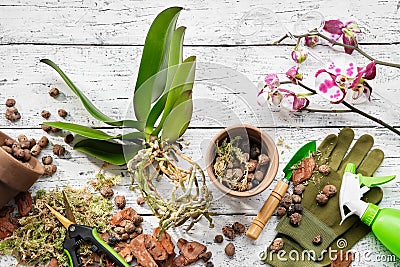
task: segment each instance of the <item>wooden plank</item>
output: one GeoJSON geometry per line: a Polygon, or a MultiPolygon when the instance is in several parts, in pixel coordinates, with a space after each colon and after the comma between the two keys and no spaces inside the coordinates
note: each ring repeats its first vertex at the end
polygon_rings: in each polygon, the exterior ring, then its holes
{"type": "Polygon", "coordinates": [[[146,33],[152,21],[159,12],[168,7],[177,5],[185,7],[178,24],[188,26],[186,37],[186,44],[195,45],[247,45],[271,43],[282,36],[286,31],[284,25],[290,25],[302,15],[308,11],[318,10],[328,19],[335,19],[339,17],[345,21],[353,20],[360,24],[362,30],[365,34],[359,39],[364,42],[385,43],[398,42],[399,30],[397,26],[398,12],[398,1],[394,0],[384,1],[367,1],[357,0],[349,2],[343,1],[339,4],[334,1],[311,1],[283,2],[278,0],[264,1],[260,0],[250,1],[214,1],[210,0],[202,1],[189,0],[184,2],[175,0],[155,1],[105,1],[85,0],[79,1],[71,0],[63,1],[51,0],[44,2],[22,0],[18,1],[6,0],[0,4],[0,43],[5,44],[19,43],[66,44],[143,44],[146,33]]]}
{"type": "MultiPolygon", "coordinates": [[[[71,114],[65,120],[97,127],[106,126],[92,120],[72,92],[51,68],[39,62],[40,58],[49,58],[58,63],[82,91],[105,113],[117,119],[134,116],[128,112],[137,73],[142,48],[119,46],[112,47],[104,46],[51,46],[11,45],[0,47],[0,59],[3,63],[0,67],[0,102],[12,96],[17,100],[17,106],[22,115],[22,119],[15,123],[8,122],[1,116],[2,126],[9,128],[39,127],[43,120],[40,115],[43,109],[49,110],[53,115],[49,120],[61,120],[56,114],[59,108],[63,108],[71,114]],[[56,99],[49,97],[47,93],[51,87],[59,87],[63,94],[56,99]]],[[[275,108],[271,111],[267,108],[258,106],[256,102],[257,84],[268,73],[276,73],[284,80],[286,70],[293,65],[290,55],[291,47],[232,47],[228,48],[212,47],[201,48],[187,47],[185,51],[186,55],[197,55],[199,63],[197,69],[194,97],[195,110],[190,127],[217,127],[242,122],[267,127],[290,127],[299,126],[304,127],[347,126],[360,126],[377,127],[378,125],[356,114],[342,113],[333,114],[319,113],[288,113],[275,108]]],[[[396,79],[400,76],[400,70],[379,66],[377,77],[372,83],[373,89],[372,102],[357,106],[364,111],[391,124],[399,126],[400,111],[397,107],[388,111],[387,106],[399,107],[394,99],[398,99],[400,92],[396,79]]],[[[398,46],[373,46],[373,55],[379,58],[400,61],[400,55],[397,51],[398,46]]],[[[315,71],[323,66],[315,65],[316,61],[312,59],[302,67],[305,76],[304,83],[313,87],[315,71]]],[[[321,109],[343,109],[342,105],[331,105],[319,96],[312,96],[310,107],[321,109]]],[[[320,48],[314,51],[324,60],[337,55],[332,50],[320,48]]],[[[307,92],[290,84],[283,87],[299,92],[307,92]]],[[[360,63],[367,63],[361,57],[356,56],[360,63]]]]}
{"type": "MultiPolygon", "coordinates": [[[[41,177],[32,188],[33,192],[40,189],[52,189],[66,185],[77,186],[87,185],[89,180],[93,180],[102,166],[102,162],[84,154],[73,150],[62,142],[62,134],[52,135],[45,134],[53,144],[61,144],[67,148],[67,155],[61,158],[54,156],[54,161],[58,168],[57,173],[52,177],[41,177]]],[[[339,129],[324,128],[320,129],[299,128],[297,129],[277,128],[275,129],[263,129],[275,140],[283,140],[283,145],[278,146],[280,158],[280,168],[276,180],[280,177],[281,171],[296,150],[305,142],[313,140],[321,142],[324,137],[330,133],[338,133],[339,129]]],[[[244,202],[240,199],[222,195],[207,178],[207,184],[214,196],[212,210],[220,214],[238,214],[255,215],[261,207],[275,185],[275,181],[266,191],[259,195],[251,198],[244,202]],[[227,201],[229,202],[229,210],[225,209],[227,201]]],[[[387,130],[377,129],[355,129],[357,138],[363,134],[370,133],[375,137],[375,146],[385,151],[386,158],[376,175],[383,175],[396,174],[400,156],[399,152],[400,148],[396,137],[392,136],[387,130]]],[[[190,129],[185,135],[185,139],[190,142],[189,146],[184,148],[185,153],[201,165],[205,171],[205,159],[206,151],[211,139],[220,129],[213,129],[207,130],[201,129],[190,129]]],[[[128,190],[131,182],[125,166],[111,166],[105,169],[107,175],[122,175],[122,183],[116,187],[116,194],[120,193],[126,195],[128,204],[135,204],[139,193],[128,190]]],[[[400,190],[398,179],[396,181],[383,186],[386,196],[382,202],[382,206],[398,206],[400,202],[400,190]]],[[[38,139],[44,134],[41,130],[29,130],[28,134],[26,130],[16,130],[8,129],[2,131],[13,137],[17,137],[20,133],[24,133],[31,137],[38,139]]],[[[50,147],[42,151],[40,158],[45,155],[53,155],[50,147]]],[[[152,213],[146,208],[139,208],[140,213],[148,215],[152,213]]],[[[166,187],[160,190],[169,197],[170,188],[166,187]]]]}
{"type": "MultiPolygon", "coordinates": [[[[236,254],[233,258],[229,258],[224,255],[224,248],[229,240],[225,240],[223,244],[216,244],[212,241],[214,236],[221,233],[221,227],[239,221],[247,227],[251,224],[252,220],[268,195],[274,184],[259,196],[243,200],[226,196],[221,196],[213,185],[209,183],[209,188],[214,192],[215,200],[212,205],[212,210],[218,213],[214,218],[215,227],[210,229],[207,222],[203,220],[188,233],[184,232],[184,227],[173,229],[169,231],[175,243],[181,237],[190,240],[196,240],[205,244],[213,253],[212,259],[216,266],[224,264],[231,266],[237,266],[242,262],[256,266],[263,266],[259,256],[273,239],[275,234],[273,230],[279,221],[275,216],[271,219],[257,241],[252,241],[243,236],[235,238],[236,254]]],[[[102,162],[67,148],[71,156],[67,159],[55,158],[55,164],[60,168],[54,177],[43,177],[33,186],[32,190],[60,188],[64,185],[81,186],[87,184],[88,180],[92,179],[101,167],[102,162]]],[[[315,139],[319,142],[329,133],[337,133],[339,129],[277,128],[273,130],[263,129],[272,135],[271,131],[276,131],[273,136],[275,140],[279,137],[284,144],[278,147],[280,154],[280,169],[284,166],[291,156],[303,142],[315,139]]],[[[399,159],[399,146],[397,137],[393,137],[385,130],[355,129],[356,138],[367,132],[375,136],[375,146],[384,149],[387,156],[382,166],[377,173],[381,175],[396,173],[399,159]]],[[[209,141],[218,130],[190,129],[184,137],[190,142],[190,146],[183,151],[196,160],[204,167],[204,154],[209,141]]],[[[121,183],[114,188],[115,194],[121,194],[127,196],[127,205],[132,207],[145,216],[143,226],[145,232],[151,232],[153,228],[157,226],[157,219],[152,216],[146,205],[140,207],[136,203],[137,192],[128,191],[130,181],[128,177],[124,176],[121,183]]],[[[360,252],[372,249],[374,255],[391,255],[371,234],[356,245],[355,250],[360,252]]],[[[400,203],[399,194],[399,183],[397,178],[394,183],[384,186],[385,197],[381,206],[398,207],[400,203]]],[[[110,166],[106,171],[106,175],[125,173],[125,167],[110,166]]],[[[0,263],[13,267],[16,263],[9,257],[0,256],[0,263]]],[[[3,131],[12,136],[16,136],[21,133],[26,133],[25,130],[7,129],[3,131]]],[[[355,266],[370,266],[365,257],[361,257],[355,266]]],[[[40,138],[42,132],[38,130],[29,130],[29,136],[40,138]]],[[[62,143],[62,136],[49,136],[52,143],[62,143]]],[[[42,152],[43,156],[52,153],[48,149],[42,152]]],[[[202,266],[201,262],[193,266],[202,266]]]]}
{"type": "MultiPolygon", "coordinates": [[[[208,250],[212,251],[213,255],[211,259],[215,266],[240,266],[244,263],[248,266],[260,267],[267,266],[261,259],[261,253],[265,251],[274,238],[275,235],[273,230],[278,222],[276,218],[271,219],[267,226],[269,230],[263,231],[258,240],[253,241],[242,235],[237,237],[233,240],[236,250],[234,257],[230,258],[225,255],[224,249],[230,240],[225,239],[221,245],[213,242],[214,235],[222,234],[222,227],[237,221],[244,223],[246,227],[251,223],[252,218],[245,216],[221,216],[215,222],[215,227],[211,229],[205,224],[198,224],[188,233],[179,229],[170,230],[169,233],[175,245],[179,238],[184,238],[190,241],[197,241],[206,245],[208,250]]],[[[361,256],[351,266],[375,267],[377,264],[386,264],[384,266],[398,266],[399,260],[393,261],[392,254],[370,233],[352,249],[361,256]],[[376,256],[387,257],[386,261],[378,261],[376,256]]],[[[151,233],[153,228],[157,226],[157,220],[153,217],[145,217],[143,225],[145,233],[151,233]]],[[[23,266],[16,263],[16,260],[9,256],[0,256],[0,263],[3,266],[23,266]]],[[[189,266],[196,267],[204,266],[203,262],[201,261],[189,266]]],[[[175,252],[178,253],[177,247],[175,252]]]]}
{"type": "MultiPolygon", "coordinates": [[[[66,120],[100,128],[106,126],[91,119],[76,98],[53,70],[38,61],[47,56],[58,63],[101,110],[117,119],[126,117],[137,72],[145,36],[151,22],[160,11],[169,6],[182,5],[185,9],[181,14],[178,24],[187,26],[185,55],[196,55],[199,62],[194,93],[195,110],[191,125],[184,138],[191,143],[183,151],[205,168],[204,157],[211,138],[223,127],[238,123],[246,123],[259,126],[276,140],[284,140],[278,148],[280,157],[280,171],[301,144],[310,140],[321,141],[328,133],[337,133],[343,126],[354,126],[357,138],[366,132],[375,136],[375,146],[384,150],[386,157],[376,175],[397,174],[400,155],[398,136],[359,115],[345,113],[331,114],[311,113],[291,114],[274,108],[270,109],[257,106],[255,96],[257,92],[256,85],[266,73],[276,73],[283,78],[287,69],[293,65],[290,55],[294,42],[289,40],[279,47],[267,45],[283,35],[300,14],[317,9],[329,19],[353,20],[360,24],[363,33],[359,38],[362,48],[376,58],[400,63],[398,13],[399,4],[397,0],[377,1],[312,1],[304,0],[291,3],[286,1],[203,1],[188,0],[140,1],[50,0],[45,2],[21,0],[3,0],[0,6],[0,113],[4,115],[6,97],[14,97],[23,116],[19,122],[11,123],[0,114],[0,130],[15,137],[22,132],[37,139],[44,134],[53,142],[65,145],[68,152],[66,157],[54,159],[59,171],[54,176],[40,178],[31,189],[33,193],[40,189],[53,189],[68,184],[79,187],[87,184],[102,167],[103,162],[73,150],[62,142],[64,133],[48,135],[40,130],[40,110],[47,109],[53,113],[51,119],[58,119],[57,109],[64,108],[70,113],[66,120]],[[55,85],[64,93],[57,99],[50,98],[46,92],[55,85]],[[267,8],[275,10],[279,21],[275,17],[267,8]],[[242,20],[247,13],[249,20],[242,20]]],[[[224,255],[225,240],[223,244],[213,244],[213,237],[221,232],[222,227],[238,221],[248,227],[276,182],[258,196],[243,200],[222,195],[207,178],[208,186],[215,196],[211,209],[219,214],[214,217],[215,228],[210,229],[205,219],[188,233],[182,228],[170,229],[174,242],[180,237],[205,243],[212,252],[215,266],[265,266],[258,256],[273,239],[278,219],[274,215],[257,241],[252,241],[243,236],[235,238],[236,255],[230,259],[224,255]]],[[[399,69],[378,66],[377,78],[373,82],[373,103],[357,106],[368,113],[400,128],[399,93],[399,69]]],[[[131,182],[125,167],[111,166],[105,169],[106,175],[122,175],[122,182],[114,188],[116,194],[126,195],[128,204],[145,216],[144,231],[149,233],[159,223],[146,205],[138,206],[135,202],[140,193],[128,190],[131,182]]],[[[355,246],[355,251],[362,254],[352,266],[400,266],[400,261],[377,261],[377,256],[391,256],[373,235],[369,235],[355,246]]],[[[383,186],[384,198],[380,206],[400,208],[400,183],[398,179],[383,186]]],[[[312,59],[301,65],[306,84],[314,85],[314,72],[322,66],[312,59]]],[[[324,61],[338,55],[325,47],[319,47],[313,52],[324,61]]],[[[343,108],[328,103],[318,97],[313,97],[312,108],[343,108]]],[[[16,262],[10,257],[0,255],[0,266],[17,266],[16,262]]],[[[355,53],[356,60],[364,65],[367,61],[355,53]]],[[[53,154],[50,147],[42,152],[41,156],[53,154]]],[[[119,133],[121,129],[107,128],[108,133],[119,133]]],[[[165,194],[170,193],[167,187],[160,190],[165,194]]],[[[204,266],[201,262],[193,266],[204,266]]],[[[284,87],[295,90],[293,86],[284,87]]]]}

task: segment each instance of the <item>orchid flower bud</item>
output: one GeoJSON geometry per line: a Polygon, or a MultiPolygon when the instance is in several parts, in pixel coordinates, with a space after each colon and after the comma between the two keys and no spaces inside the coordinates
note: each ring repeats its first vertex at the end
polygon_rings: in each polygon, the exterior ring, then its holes
{"type": "Polygon", "coordinates": [[[318,36],[314,35],[312,36],[307,36],[305,37],[305,41],[304,45],[308,47],[314,47],[318,44],[319,40],[318,36]]]}
{"type": "Polygon", "coordinates": [[[304,62],[307,59],[308,55],[307,51],[305,49],[301,48],[295,48],[292,52],[291,57],[292,55],[292,58],[295,62],[300,64],[304,62]]]}
{"type": "Polygon", "coordinates": [[[352,33],[353,35],[361,33],[361,29],[358,24],[357,24],[353,22],[348,22],[347,24],[346,22],[345,28],[342,30],[345,32],[347,31],[348,33],[352,33]]]}
{"type": "Polygon", "coordinates": [[[371,62],[366,66],[364,76],[363,74],[363,78],[368,79],[366,80],[371,80],[375,78],[376,76],[376,63],[373,61],[371,62]]]}

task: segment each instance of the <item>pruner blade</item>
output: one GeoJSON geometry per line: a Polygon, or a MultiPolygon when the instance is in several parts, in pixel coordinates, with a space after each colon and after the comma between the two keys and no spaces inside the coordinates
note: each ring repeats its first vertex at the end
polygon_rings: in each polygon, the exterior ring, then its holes
{"type": "Polygon", "coordinates": [[[70,228],[68,227],[74,223],[62,215],[53,208],[46,203],[45,204],[47,207],[63,225],[67,230],[70,228]]]}
{"type": "Polygon", "coordinates": [[[64,203],[65,211],[66,218],[72,222],[72,223],[76,224],[76,221],[71,207],[68,199],[64,190],[62,190],[63,198],[64,203]]]}

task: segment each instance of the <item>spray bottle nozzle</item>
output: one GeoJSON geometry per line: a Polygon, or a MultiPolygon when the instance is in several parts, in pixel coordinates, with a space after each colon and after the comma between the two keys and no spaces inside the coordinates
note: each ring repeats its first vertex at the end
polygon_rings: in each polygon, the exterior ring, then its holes
{"type": "Polygon", "coordinates": [[[368,203],[361,200],[361,199],[366,192],[368,192],[370,187],[379,185],[384,184],[392,180],[397,176],[393,175],[389,176],[373,177],[368,177],[361,174],[356,174],[356,165],[352,163],[348,163],[346,166],[342,181],[339,197],[340,212],[342,220],[341,220],[340,224],[342,224],[344,220],[354,214],[358,215],[360,218],[368,207],[368,203]]]}

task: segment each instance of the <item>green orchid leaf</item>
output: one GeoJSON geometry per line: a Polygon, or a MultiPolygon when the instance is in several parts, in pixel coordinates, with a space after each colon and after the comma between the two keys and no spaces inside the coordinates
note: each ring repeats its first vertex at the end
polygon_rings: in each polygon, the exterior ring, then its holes
{"type": "Polygon", "coordinates": [[[191,56],[186,59],[183,63],[179,65],[178,69],[177,69],[172,82],[170,91],[168,92],[168,96],[167,101],[165,107],[165,116],[167,116],[170,111],[183,92],[190,90],[192,90],[194,81],[196,64],[196,56],[191,56]]]}
{"type": "Polygon", "coordinates": [[[85,139],[74,145],[74,150],[80,151],[103,161],[116,165],[122,165],[135,156],[139,150],[143,148],[142,146],[134,144],[130,145],[129,146],[110,142],[109,141],[88,139],[85,139]]]}
{"type": "Polygon", "coordinates": [[[170,47],[168,62],[168,70],[167,75],[166,88],[164,89],[168,90],[170,87],[174,77],[177,70],[177,67],[173,67],[181,64],[183,59],[183,47],[184,35],[186,28],[186,27],[181,26],[176,29],[173,34],[170,47]]]}
{"type": "Polygon", "coordinates": [[[174,106],[176,102],[185,91],[191,91],[193,87],[195,75],[196,61],[196,57],[192,56],[186,59],[183,63],[179,65],[179,67],[176,72],[174,78],[172,82],[170,91],[168,92],[168,96],[165,105],[162,117],[159,124],[152,134],[153,136],[157,136],[161,130],[166,119],[174,106]]]}
{"type": "Polygon", "coordinates": [[[140,140],[144,140],[145,138],[145,134],[142,132],[132,132],[125,134],[116,136],[115,139],[125,140],[129,141],[140,140]]]}
{"type": "Polygon", "coordinates": [[[147,118],[146,123],[145,129],[147,133],[151,133],[156,122],[159,117],[162,113],[167,99],[168,92],[177,69],[182,62],[183,46],[184,35],[186,27],[181,26],[174,31],[172,37],[169,53],[167,75],[167,79],[164,93],[162,97],[158,99],[156,103],[152,108],[147,118]]]}
{"type": "Polygon", "coordinates": [[[159,98],[164,91],[168,72],[164,71],[168,66],[168,60],[171,41],[176,25],[179,13],[183,9],[179,7],[172,7],[163,11],[156,17],[151,26],[146,37],[145,43],[142,56],[135,88],[134,100],[134,107],[136,118],[144,121],[148,116],[152,102],[159,98]]]}
{"type": "Polygon", "coordinates": [[[93,128],[77,124],[72,123],[60,122],[45,122],[42,124],[49,126],[55,127],[64,130],[70,131],[85,137],[98,140],[107,140],[111,139],[116,138],[115,136],[111,136],[100,130],[94,129],[93,128]]]}
{"type": "Polygon", "coordinates": [[[187,28],[183,26],[179,26],[173,33],[170,47],[168,65],[170,67],[182,63],[183,57],[183,44],[184,36],[186,29],[187,28]]]}
{"type": "Polygon", "coordinates": [[[161,135],[161,139],[169,142],[173,142],[177,140],[187,129],[192,116],[193,108],[193,102],[191,96],[191,91],[187,91],[183,93],[181,99],[179,99],[166,119],[163,126],[163,130],[161,135]]]}
{"type": "Polygon", "coordinates": [[[42,59],[39,61],[48,65],[54,69],[63,79],[70,88],[80,99],[82,103],[86,109],[94,118],[103,122],[110,125],[117,126],[124,126],[134,128],[140,130],[144,130],[144,123],[142,122],[131,120],[122,120],[118,121],[113,119],[109,117],[103,113],[95,106],[91,102],[74,84],[68,77],[59,67],[57,64],[48,59],[42,59]]]}
{"type": "Polygon", "coordinates": [[[141,132],[132,132],[127,134],[114,136],[107,134],[104,132],[100,130],[78,124],[62,122],[45,122],[42,124],[73,132],[87,138],[99,140],[121,139],[125,140],[140,139],[144,139],[144,134],[141,132]]]}
{"type": "Polygon", "coordinates": [[[162,113],[164,109],[166,101],[168,94],[164,94],[156,103],[152,108],[146,121],[145,131],[147,134],[151,134],[153,132],[154,128],[154,126],[157,120],[162,113]]]}
{"type": "MultiPolygon", "coordinates": [[[[187,101],[190,101],[192,104],[192,91],[185,91],[180,98],[176,103],[174,107],[174,108],[187,101]]],[[[187,114],[188,118],[188,120],[186,124],[183,123],[183,124],[180,134],[179,132],[179,137],[183,135],[186,131],[188,127],[192,116],[193,110],[193,105],[190,112],[190,113],[187,114]]]]}

